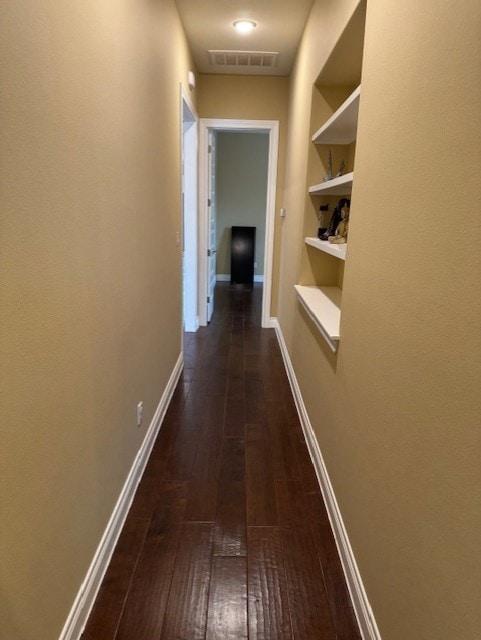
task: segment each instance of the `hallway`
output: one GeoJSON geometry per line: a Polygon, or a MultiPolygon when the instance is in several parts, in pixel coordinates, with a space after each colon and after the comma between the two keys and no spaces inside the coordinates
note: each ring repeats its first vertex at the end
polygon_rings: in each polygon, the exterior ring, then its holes
{"type": "Polygon", "coordinates": [[[211,324],[194,334],[186,334],[184,345],[185,366],[83,636],[83,640],[354,640],[360,638],[326,512],[313,467],[308,454],[274,330],[260,329],[262,288],[256,285],[253,292],[224,283],[216,287],[216,307],[211,324]]]}

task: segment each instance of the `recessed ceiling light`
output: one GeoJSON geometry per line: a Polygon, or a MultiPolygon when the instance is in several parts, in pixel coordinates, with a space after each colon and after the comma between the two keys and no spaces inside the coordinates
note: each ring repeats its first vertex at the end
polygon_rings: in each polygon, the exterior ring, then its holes
{"type": "Polygon", "coordinates": [[[253,20],[242,19],[240,20],[236,20],[233,24],[236,29],[240,32],[243,33],[247,33],[253,30],[257,25],[253,20]]]}

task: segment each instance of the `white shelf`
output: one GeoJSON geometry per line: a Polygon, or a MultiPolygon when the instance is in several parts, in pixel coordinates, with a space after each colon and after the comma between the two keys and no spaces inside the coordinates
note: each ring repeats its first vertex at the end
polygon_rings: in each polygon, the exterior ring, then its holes
{"type": "Polygon", "coordinates": [[[316,237],[305,237],[305,243],[319,250],[335,257],[341,260],[345,260],[346,258],[347,244],[334,244],[327,241],[323,241],[316,237]]]}
{"type": "Polygon", "coordinates": [[[356,139],[357,126],[361,86],[359,86],[346,100],[336,112],[318,130],[312,137],[312,141],[317,144],[348,144],[352,142],[356,139]]]}
{"type": "Polygon", "coordinates": [[[313,195],[346,195],[351,193],[353,181],[353,172],[351,172],[338,177],[309,187],[309,193],[313,195]]]}
{"type": "Polygon", "coordinates": [[[322,286],[320,287],[312,286],[294,285],[300,302],[334,353],[337,349],[340,335],[341,299],[342,293],[340,288],[332,286],[322,286]]]}

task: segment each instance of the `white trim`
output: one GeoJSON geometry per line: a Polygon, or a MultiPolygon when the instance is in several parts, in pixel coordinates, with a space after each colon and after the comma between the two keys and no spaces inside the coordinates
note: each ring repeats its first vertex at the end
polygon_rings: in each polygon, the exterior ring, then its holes
{"type": "Polygon", "coordinates": [[[199,326],[197,318],[199,309],[198,272],[198,193],[197,177],[198,157],[198,116],[190,98],[181,83],[180,89],[181,145],[182,178],[181,186],[182,234],[182,318],[184,332],[196,332],[199,326]]]}
{"type": "Polygon", "coordinates": [[[206,302],[208,295],[207,265],[208,237],[208,209],[207,205],[208,197],[208,179],[208,129],[204,124],[203,119],[200,119],[199,134],[199,159],[198,182],[198,189],[199,199],[198,203],[199,225],[198,231],[199,235],[198,271],[199,299],[199,321],[201,326],[207,326],[207,306],[206,302]]]}
{"type": "Polygon", "coordinates": [[[277,330],[279,327],[278,319],[275,317],[270,317],[268,322],[268,326],[265,328],[272,328],[277,330]]]}
{"type": "Polygon", "coordinates": [[[194,117],[196,123],[198,122],[198,118],[196,110],[190,94],[185,88],[182,82],[180,84],[181,97],[181,101],[185,101],[187,105],[189,110],[194,117]]]}
{"type": "Polygon", "coordinates": [[[286,370],[307,444],[316,472],[328,514],[354,608],[359,625],[363,640],[381,640],[381,638],[362,580],[329,476],[313,429],[307,411],[281,329],[277,319],[273,318],[278,340],[286,370]]]}
{"type": "MultiPolygon", "coordinates": [[[[189,328],[184,327],[184,333],[194,333],[198,331],[200,326],[199,318],[198,314],[195,318],[193,326],[189,328]]],[[[184,343],[184,338],[182,338],[182,343],[184,343]]]]}
{"type": "Polygon", "coordinates": [[[164,417],[183,368],[183,354],[181,353],[175,365],[142,444],[132,466],[88,571],[75,600],[60,636],[58,640],[79,640],[89,616],[126,518],[133,499],[164,417]]]}
{"type": "Polygon", "coordinates": [[[265,279],[262,302],[262,327],[268,327],[270,315],[272,283],[273,269],[274,229],[275,225],[275,206],[277,182],[278,147],[279,137],[279,122],[276,121],[271,129],[269,139],[269,155],[266,214],[265,245],[264,271],[265,279]]]}
{"type": "MultiPolygon", "coordinates": [[[[230,282],[231,278],[231,274],[216,274],[216,281],[219,282],[230,282]]],[[[264,281],[264,275],[254,275],[254,282],[261,283],[265,282],[264,281]]]]}
{"type": "MultiPolygon", "coordinates": [[[[264,284],[262,302],[262,327],[269,327],[272,286],[274,233],[275,219],[275,205],[277,178],[279,132],[279,122],[268,120],[249,120],[205,119],[201,118],[199,132],[199,260],[199,299],[203,301],[207,300],[208,291],[206,258],[208,246],[207,230],[208,166],[208,130],[225,131],[265,132],[269,133],[268,179],[267,184],[264,269],[264,284]]],[[[205,304],[200,304],[199,311],[200,324],[204,327],[207,323],[207,310],[205,304]]]]}

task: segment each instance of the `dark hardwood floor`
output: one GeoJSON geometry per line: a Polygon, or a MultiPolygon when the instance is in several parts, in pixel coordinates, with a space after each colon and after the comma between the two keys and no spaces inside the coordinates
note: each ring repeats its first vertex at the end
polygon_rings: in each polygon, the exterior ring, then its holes
{"type": "Polygon", "coordinates": [[[274,331],[260,328],[262,290],[257,284],[253,290],[223,283],[216,288],[216,307],[211,324],[194,334],[186,334],[184,344],[185,366],[83,636],[83,640],[352,640],[360,638],[323,500],[305,443],[274,331]]]}

